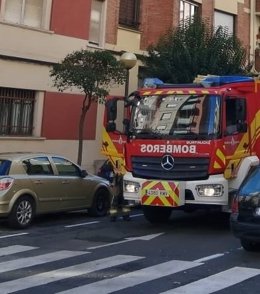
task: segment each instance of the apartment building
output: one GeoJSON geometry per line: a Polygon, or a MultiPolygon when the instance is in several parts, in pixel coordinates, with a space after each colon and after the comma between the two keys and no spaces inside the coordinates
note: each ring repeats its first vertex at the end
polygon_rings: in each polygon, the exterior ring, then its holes
{"type": "MultiPolygon", "coordinates": [[[[98,48],[110,50],[118,57],[125,51],[133,52],[138,56],[144,54],[148,45],[158,41],[159,37],[170,28],[177,25],[181,19],[191,16],[195,13],[207,18],[215,26],[223,25],[228,27],[230,31],[238,36],[248,50],[250,58],[255,61],[256,71],[260,70],[259,48],[260,42],[260,0],[198,0],[194,1],[174,0],[67,0],[0,0],[0,152],[13,151],[42,151],[59,153],[75,160],[77,156],[78,136],[78,121],[83,97],[81,93],[76,91],[68,91],[61,93],[54,88],[49,73],[51,65],[59,61],[72,51],[87,48],[91,50],[98,48]]],[[[102,105],[93,104],[87,115],[84,137],[83,160],[82,165],[90,171],[94,171],[94,162],[102,158],[99,151],[103,109],[102,105]]],[[[142,72],[142,65],[139,60],[137,64],[130,72],[129,90],[134,90],[138,85],[138,79],[142,72]]],[[[124,95],[124,87],[111,87],[111,95],[124,95]]]]}

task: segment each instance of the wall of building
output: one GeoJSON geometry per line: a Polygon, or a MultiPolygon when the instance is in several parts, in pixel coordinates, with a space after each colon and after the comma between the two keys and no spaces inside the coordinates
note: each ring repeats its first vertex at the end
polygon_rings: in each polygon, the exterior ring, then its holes
{"type": "Polygon", "coordinates": [[[250,8],[249,1],[245,1],[245,3],[244,4],[240,3],[238,3],[237,8],[237,14],[236,29],[235,29],[237,37],[241,40],[243,45],[245,46],[249,54],[250,48],[250,8]],[[247,28],[249,29],[244,29],[247,28]]]}
{"type": "Polygon", "coordinates": [[[6,42],[1,42],[0,51],[0,55],[12,57],[19,61],[19,59],[25,59],[33,61],[52,63],[59,61],[63,58],[69,53],[77,49],[86,48],[87,40],[65,36],[63,35],[55,34],[51,31],[40,30],[34,30],[27,27],[23,27],[4,23],[0,23],[0,39],[6,42]]]}
{"type": "Polygon", "coordinates": [[[158,5],[158,1],[151,0],[142,1],[141,12],[141,24],[140,29],[142,33],[141,36],[141,49],[146,50],[149,45],[154,43],[158,41],[163,32],[165,32],[173,27],[173,18],[174,12],[179,10],[178,5],[179,1],[165,0],[163,5],[158,5]]]}
{"type": "MultiPolygon", "coordinates": [[[[79,0],[75,1],[67,0],[48,0],[52,9],[49,29],[40,30],[0,22],[0,39],[5,41],[0,43],[0,87],[9,87],[27,89],[33,89],[39,91],[35,121],[35,137],[27,138],[20,138],[0,137],[0,152],[9,151],[39,151],[58,152],[76,161],[78,144],[77,137],[77,110],[80,106],[80,98],[82,97],[77,90],[74,96],[70,91],[59,93],[53,86],[49,74],[51,64],[59,61],[69,53],[75,50],[87,48],[88,44],[90,14],[91,8],[91,0],[79,0]]],[[[120,0],[107,0],[107,7],[105,41],[105,49],[111,50],[119,58],[122,51],[130,51],[139,55],[146,54],[145,50],[149,44],[157,42],[161,34],[165,32],[170,28],[178,24],[179,16],[179,0],[164,0],[164,5],[158,5],[158,0],[148,0],[142,1],[141,14],[141,26],[139,31],[123,28],[118,25],[120,0]]],[[[250,0],[194,0],[195,3],[201,4],[202,15],[210,19],[213,24],[214,8],[236,15],[237,19],[237,30],[238,35],[247,47],[250,43],[248,30],[250,23],[250,0]]],[[[84,135],[83,161],[82,165],[93,172],[93,162],[102,158],[100,153],[102,117],[105,106],[94,104],[87,116],[86,129],[84,135]]],[[[138,66],[142,64],[138,60],[138,65],[131,69],[129,91],[134,91],[137,87],[138,66]]],[[[112,86],[111,95],[123,95],[125,86],[112,86]]],[[[260,16],[260,0],[256,0],[257,11],[260,16]]]]}
{"type": "Polygon", "coordinates": [[[119,16],[119,10],[120,0],[109,0],[107,4],[107,9],[106,28],[106,43],[116,45],[117,43],[117,32],[119,16]]]}
{"type": "MultiPolygon", "coordinates": [[[[49,140],[78,140],[78,129],[81,109],[84,96],[67,93],[47,92],[46,91],[44,99],[42,125],[42,136],[49,140]]],[[[97,105],[97,103],[93,102],[86,116],[85,127],[83,137],[84,140],[95,140],[97,105]]]]}
{"type": "MultiPolygon", "coordinates": [[[[165,0],[163,6],[161,5],[158,9],[158,1],[152,0],[141,1],[140,30],[138,31],[132,30],[132,35],[136,34],[136,38],[140,38],[140,46],[137,50],[145,51],[150,44],[157,42],[162,34],[163,34],[169,29],[177,25],[179,21],[179,0],[165,0]]],[[[214,20],[214,11],[216,10],[231,14],[235,16],[237,25],[236,30],[237,35],[248,49],[249,48],[250,38],[248,31],[250,27],[250,0],[228,0],[230,1],[222,0],[196,0],[192,2],[201,5],[201,12],[203,17],[208,19],[213,26],[214,20]]],[[[121,40],[123,39],[127,42],[127,29],[119,27],[115,32],[116,23],[119,19],[113,15],[119,11],[119,0],[112,0],[109,3],[110,10],[107,11],[113,14],[112,16],[108,15],[108,21],[113,23],[107,30],[107,43],[112,44],[114,49],[117,50],[117,47],[121,45],[121,40]],[[115,39],[118,42],[115,44],[115,39]]],[[[134,36],[130,39],[134,41],[134,36]]],[[[134,50],[130,46],[129,50],[134,50]]]]}
{"type": "Polygon", "coordinates": [[[52,0],[52,15],[51,19],[50,28],[55,34],[61,35],[65,35],[71,37],[87,40],[89,35],[89,24],[91,8],[91,1],[77,0],[77,5],[72,5],[71,0],[52,0]]]}
{"type": "MultiPolygon", "coordinates": [[[[38,94],[36,100],[36,106],[34,120],[34,137],[16,137],[0,136],[0,152],[13,151],[43,151],[61,154],[75,160],[77,159],[78,138],[78,125],[81,102],[83,97],[77,90],[74,95],[69,91],[60,94],[53,86],[50,76],[50,68],[52,64],[59,61],[72,51],[87,48],[89,27],[90,9],[91,1],[81,0],[77,0],[77,5],[73,5],[72,1],[60,1],[55,0],[47,2],[53,7],[50,19],[50,27],[48,30],[42,29],[38,29],[2,22],[0,22],[0,38],[5,41],[0,43],[0,87],[5,87],[36,90],[38,94]]],[[[84,140],[83,159],[82,166],[93,172],[93,159],[99,158],[100,153],[96,142],[97,104],[94,103],[87,115],[84,136],[84,140]]]]}

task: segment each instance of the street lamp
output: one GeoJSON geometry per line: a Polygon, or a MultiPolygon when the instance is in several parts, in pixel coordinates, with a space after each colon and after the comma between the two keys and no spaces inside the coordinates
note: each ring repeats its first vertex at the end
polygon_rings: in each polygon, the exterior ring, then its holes
{"type": "Polygon", "coordinates": [[[135,66],[137,62],[137,58],[135,54],[130,52],[126,52],[121,55],[120,60],[127,71],[125,87],[125,98],[126,100],[128,96],[129,84],[129,73],[130,69],[134,67],[135,66]]]}

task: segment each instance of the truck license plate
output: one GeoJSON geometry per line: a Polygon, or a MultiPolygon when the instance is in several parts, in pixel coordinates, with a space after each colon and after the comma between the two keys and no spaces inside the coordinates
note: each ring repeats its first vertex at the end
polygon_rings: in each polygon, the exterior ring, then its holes
{"type": "Polygon", "coordinates": [[[150,190],[146,190],[146,194],[149,196],[169,196],[168,192],[165,190],[161,190],[157,189],[153,190],[154,189],[148,189],[150,190]]]}

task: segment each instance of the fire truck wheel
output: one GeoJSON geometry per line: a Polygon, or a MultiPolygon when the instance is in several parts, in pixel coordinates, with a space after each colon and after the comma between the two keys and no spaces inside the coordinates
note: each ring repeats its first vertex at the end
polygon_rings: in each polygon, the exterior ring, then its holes
{"type": "Polygon", "coordinates": [[[168,221],[171,215],[172,209],[168,207],[164,207],[146,206],[142,206],[143,212],[145,217],[149,222],[154,223],[163,223],[168,221]]]}

